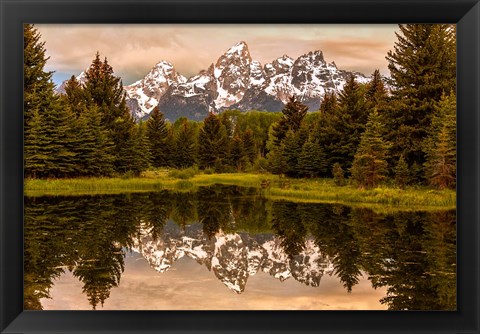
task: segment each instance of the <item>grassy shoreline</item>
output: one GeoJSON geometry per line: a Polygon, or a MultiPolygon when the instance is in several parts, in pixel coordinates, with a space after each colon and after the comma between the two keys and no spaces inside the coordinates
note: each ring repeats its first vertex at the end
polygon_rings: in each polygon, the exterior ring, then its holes
{"type": "Polygon", "coordinates": [[[140,177],[126,178],[86,178],[64,179],[25,179],[25,195],[30,196],[57,195],[82,195],[115,194],[130,192],[144,192],[164,190],[179,191],[195,191],[198,187],[219,184],[261,188],[267,181],[269,185],[262,190],[267,198],[300,202],[337,203],[355,206],[373,207],[386,206],[394,210],[425,210],[454,209],[456,205],[456,192],[452,190],[437,190],[426,188],[410,188],[402,189],[383,186],[367,190],[362,190],[349,185],[341,187],[335,186],[332,179],[296,179],[282,178],[276,175],[243,173],[221,174],[198,174],[185,179],[181,179],[169,176],[167,172],[151,172],[140,177]]]}

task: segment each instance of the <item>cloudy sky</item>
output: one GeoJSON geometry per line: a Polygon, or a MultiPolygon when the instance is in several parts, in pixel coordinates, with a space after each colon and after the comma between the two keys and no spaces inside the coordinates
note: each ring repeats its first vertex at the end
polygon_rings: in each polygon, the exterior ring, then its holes
{"type": "Polygon", "coordinates": [[[322,50],[326,61],[334,61],[339,68],[358,71],[369,75],[378,67],[383,74],[388,74],[385,56],[396,40],[395,32],[398,25],[241,25],[237,24],[225,25],[162,24],[156,25],[67,25],[44,24],[36,25],[46,43],[47,54],[50,58],[46,69],[56,71],[53,79],[57,84],[73,74],[77,75],[89,66],[98,50],[102,57],[107,57],[116,74],[122,77],[124,86],[142,78],[159,60],[168,60],[184,76],[191,76],[206,68],[230,47],[240,41],[246,41],[252,58],[264,64],[286,54],[294,58],[313,50],[322,50]]]}

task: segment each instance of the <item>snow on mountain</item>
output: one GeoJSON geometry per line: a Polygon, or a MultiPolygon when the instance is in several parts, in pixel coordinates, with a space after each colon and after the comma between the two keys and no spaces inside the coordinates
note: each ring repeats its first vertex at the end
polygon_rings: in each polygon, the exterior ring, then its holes
{"type": "Polygon", "coordinates": [[[201,265],[205,265],[227,288],[236,293],[241,293],[245,290],[248,278],[260,271],[267,273],[273,277],[282,281],[292,277],[300,283],[314,287],[319,286],[321,278],[326,274],[333,275],[333,265],[328,257],[322,254],[313,240],[308,239],[302,252],[293,256],[288,256],[285,252],[280,239],[273,235],[251,235],[244,233],[226,233],[222,231],[217,232],[212,238],[208,238],[202,231],[200,224],[191,225],[182,230],[171,223],[159,239],[153,239],[148,228],[144,226],[140,229],[140,236],[133,240],[132,250],[141,254],[157,272],[163,273],[170,269],[174,262],[185,256],[193,259],[201,265]]]}
{"type": "Polygon", "coordinates": [[[213,102],[216,109],[227,107],[241,100],[247,88],[249,88],[250,82],[250,73],[252,60],[246,43],[242,41],[242,42],[236,44],[224,53],[217,61],[214,67],[214,75],[216,82],[217,96],[213,102]]]}
{"type": "Polygon", "coordinates": [[[266,76],[264,71],[259,61],[252,61],[250,64],[250,77],[249,81],[248,86],[252,88],[255,87],[262,87],[262,86],[266,79],[266,76]]]}
{"type": "Polygon", "coordinates": [[[292,95],[292,88],[291,84],[292,78],[291,73],[294,60],[286,55],[283,56],[283,57],[276,59],[271,63],[266,64],[264,68],[267,75],[267,82],[262,89],[264,91],[268,94],[274,96],[281,101],[284,102],[292,95]]]}
{"type": "MultiPolygon", "coordinates": [[[[182,116],[197,120],[201,120],[211,111],[219,112],[227,109],[276,111],[280,111],[290,96],[295,95],[312,110],[317,110],[325,93],[331,91],[340,92],[348,78],[352,73],[360,83],[368,82],[369,78],[360,73],[342,70],[337,68],[334,62],[326,63],[322,51],[313,51],[294,59],[286,55],[282,56],[263,66],[251,57],[247,44],[243,41],[234,45],[223,54],[207,69],[183,82],[172,82],[160,98],[151,99],[152,104],[158,100],[158,106],[168,119],[173,121],[182,116]]],[[[129,104],[135,114],[147,115],[150,111],[145,105],[141,98],[137,98],[138,103],[129,104]],[[140,113],[134,108],[141,108],[140,113]]],[[[134,97],[131,101],[137,102],[134,97]]]]}
{"type": "Polygon", "coordinates": [[[211,111],[219,112],[227,109],[276,111],[280,111],[290,96],[295,95],[313,111],[318,109],[325,93],[333,91],[339,93],[350,75],[354,75],[358,82],[365,83],[370,80],[362,74],[338,69],[334,62],[327,63],[322,52],[317,50],[302,55],[296,59],[284,55],[263,66],[251,57],[247,44],[243,41],[234,45],[223,54],[208,68],[187,79],[177,72],[172,64],[164,60],[157,63],[143,79],[124,87],[127,95],[127,104],[136,119],[147,118],[155,106],[159,107],[167,119],[173,121],[183,116],[196,120],[201,120],[211,111]]]}
{"type": "Polygon", "coordinates": [[[136,118],[141,118],[152,111],[158,104],[160,99],[171,85],[182,83],[184,83],[188,80],[183,76],[176,72],[172,64],[164,60],[162,60],[154,66],[144,78],[128,86],[124,86],[127,96],[127,103],[136,118]],[[132,105],[137,108],[132,109],[132,105]]]}

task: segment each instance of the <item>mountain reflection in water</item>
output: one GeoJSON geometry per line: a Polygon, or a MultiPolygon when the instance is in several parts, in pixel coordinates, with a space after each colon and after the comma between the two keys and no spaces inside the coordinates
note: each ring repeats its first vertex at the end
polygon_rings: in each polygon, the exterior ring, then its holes
{"type": "Polygon", "coordinates": [[[120,286],[125,267],[125,257],[130,251],[139,252],[156,272],[165,273],[181,258],[190,258],[205,267],[228,288],[240,296],[249,289],[248,280],[262,272],[277,281],[293,280],[304,286],[319,288],[323,276],[334,277],[347,293],[355,290],[363,275],[368,279],[373,290],[379,288],[386,288],[386,295],[378,301],[392,310],[454,310],[456,306],[456,240],[455,211],[376,213],[371,210],[334,204],[295,203],[283,201],[271,201],[262,197],[262,190],[227,186],[202,187],[195,193],[162,192],[115,195],[61,197],[25,197],[25,248],[24,309],[43,309],[42,301],[51,297],[51,291],[60,277],[70,272],[82,285],[82,291],[93,309],[102,307],[112,291],[120,286]]]}
{"type": "Polygon", "coordinates": [[[321,278],[325,273],[332,274],[334,270],[333,264],[327,257],[323,255],[313,239],[306,240],[301,250],[296,254],[288,255],[282,246],[282,238],[269,234],[226,233],[221,230],[209,239],[203,232],[201,226],[197,224],[188,227],[182,232],[177,229],[166,229],[164,236],[156,240],[152,238],[148,229],[141,231],[141,237],[134,239],[133,250],[142,254],[156,271],[161,272],[167,271],[175,261],[185,256],[190,257],[213,272],[217,278],[230,289],[238,294],[244,291],[249,276],[255,275],[259,270],[268,273],[273,277],[282,281],[292,277],[301,283],[315,287],[319,286],[321,278]]]}

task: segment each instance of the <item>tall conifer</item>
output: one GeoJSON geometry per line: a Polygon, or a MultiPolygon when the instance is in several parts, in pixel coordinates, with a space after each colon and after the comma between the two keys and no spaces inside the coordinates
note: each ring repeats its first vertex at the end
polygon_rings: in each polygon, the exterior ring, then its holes
{"type": "Polygon", "coordinates": [[[71,78],[66,82],[65,87],[65,95],[64,97],[68,106],[69,106],[76,117],[79,117],[83,110],[86,104],[85,96],[84,95],[82,86],[75,76],[71,76],[71,78]]]}
{"type": "Polygon", "coordinates": [[[25,131],[25,176],[34,178],[46,176],[47,174],[47,166],[46,162],[48,158],[48,154],[47,145],[49,140],[45,132],[43,125],[42,117],[37,110],[30,110],[31,113],[29,122],[29,126],[25,131]]]}
{"type": "Polygon", "coordinates": [[[324,124],[321,130],[318,134],[321,145],[325,148],[325,152],[329,160],[329,166],[333,166],[334,163],[338,162],[344,170],[350,168],[360,141],[360,135],[364,132],[368,117],[369,109],[367,104],[361,87],[355,80],[354,76],[351,75],[338,97],[338,104],[332,116],[324,119],[324,124]]]}
{"type": "Polygon", "coordinates": [[[380,116],[376,110],[374,110],[369,117],[365,132],[362,134],[360,143],[351,168],[351,173],[352,177],[361,188],[369,188],[374,187],[386,178],[388,164],[386,160],[388,152],[389,145],[382,137],[382,132],[383,124],[381,123],[380,116]]]}
{"type": "Polygon", "coordinates": [[[25,126],[28,127],[28,122],[34,110],[41,114],[45,109],[49,108],[54,96],[54,83],[51,81],[53,72],[45,71],[45,66],[49,58],[46,55],[45,42],[41,42],[41,35],[33,24],[25,24],[23,29],[24,37],[24,89],[24,116],[25,126]]]}
{"type": "Polygon", "coordinates": [[[456,98],[452,91],[449,95],[443,95],[440,101],[436,106],[428,136],[425,141],[424,146],[424,151],[426,155],[425,170],[427,179],[430,184],[441,189],[446,188],[454,188],[456,184],[456,98]]]}
{"type": "Polygon", "coordinates": [[[131,148],[131,160],[129,161],[128,170],[132,171],[135,175],[139,175],[143,171],[147,170],[149,168],[151,161],[151,153],[147,135],[146,127],[145,123],[141,121],[139,124],[135,125],[133,133],[133,142],[131,148]]]}
{"type": "Polygon", "coordinates": [[[109,132],[111,140],[113,143],[113,153],[115,170],[119,172],[125,172],[131,169],[131,164],[135,158],[135,154],[131,147],[135,145],[134,130],[135,122],[126,105],[124,92],[121,80],[119,77],[114,76],[113,68],[109,64],[106,58],[102,61],[98,52],[85,74],[86,79],[84,87],[84,92],[87,103],[87,107],[93,105],[97,106],[102,117],[102,123],[109,132]]]}
{"type": "Polygon", "coordinates": [[[175,166],[182,168],[186,168],[192,166],[196,163],[197,157],[197,141],[195,129],[193,127],[187,119],[183,119],[180,125],[176,130],[175,139],[175,151],[173,157],[175,166]]]}
{"type": "Polygon", "coordinates": [[[372,108],[380,109],[386,101],[387,97],[387,90],[383,81],[380,74],[380,72],[377,68],[372,75],[370,81],[367,85],[367,89],[365,95],[367,101],[372,108]]]}
{"type": "Polygon", "coordinates": [[[215,164],[223,164],[227,155],[226,147],[228,143],[228,139],[227,132],[224,125],[220,121],[219,117],[212,113],[208,113],[210,114],[205,118],[203,126],[200,130],[199,137],[199,160],[201,168],[207,168],[215,166],[215,164]]]}
{"type": "Polygon", "coordinates": [[[313,177],[318,177],[326,173],[327,169],[327,163],[326,156],[323,150],[318,141],[313,138],[311,135],[308,140],[304,144],[301,150],[298,160],[298,170],[302,176],[313,177]]]}
{"type": "Polygon", "coordinates": [[[303,119],[308,111],[308,107],[300,102],[296,97],[297,96],[292,96],[282,110],[282,118],[276,123],[272,126],[273,142],[274,145],[278,145],[286,136],[288,131],[296,132],[300,128],[303,119]]]}
{"type": "Polygon", "coordinates": [[[403,154],[402,154],[399,159],[396,165],[394,170],[395,174],[395,183],[401,188],[403,188],[409,183],[410,175],[408,168],[408,166],[404,158],[403,154]]]}
{"type": "MultiPolygon", "coordinates": [[[[444,24],[399,24],[400,32],[396,34],[398,40],[394,46],[394,50],[387,53],[387,59],[393,86],[391,103],[387,115],[389,134],[389,139],[393,144],[392,151],[394,159],[398,159],[399,155],[403,154],[408,165],[423,165],[425,161],[425,154],[423,150],[423,142],[427,135],[428,129],[431,123],[435,104],[439,101],[443,93],[455,90],[456,72],[456,52],[455,29],[454,25],[444,24]]],[[[424,176],[420,169],[416,180],[422,180],[424,176]]]]}
{"type": "Polygon", "coordinates": [[[334,90],[331,92],[327,92],[324,97],[320,105],[320,109],[319,109],[322,115],[331,115],[334,111],[337,105],[337,96],[334,90]]]}
{"type": "Polygon", "coordinates": [[[96,106],[92,106],[83,110],[77,121],[77,137],[81,140],[78,140],[75,150],[77,157],[78,174],[85,176],[108,176],[112,174],[113,170],[113,162],[114,158],[112,154],[113,143],[111,141],[107,131],[102,123],[101,116],[96,106]]]}
{"type": "Polygon", "coordinates": [[[147,131],[147,136],[149,140],[149,144],[152,157],[152,163],[154,167],[158,167],[167,166],[168,152],[168,147],[169,143],[167,143],[168,135],[168,131],[166,122],[163,114],[156,106],[151,113],[149,118],[146,123],[147,131]]]}

